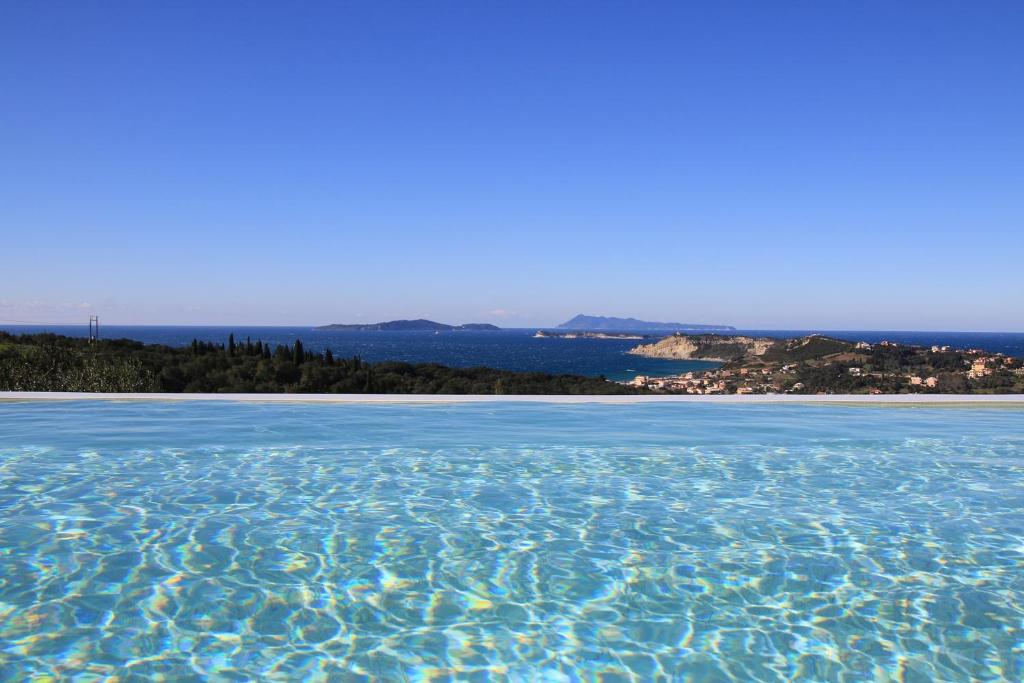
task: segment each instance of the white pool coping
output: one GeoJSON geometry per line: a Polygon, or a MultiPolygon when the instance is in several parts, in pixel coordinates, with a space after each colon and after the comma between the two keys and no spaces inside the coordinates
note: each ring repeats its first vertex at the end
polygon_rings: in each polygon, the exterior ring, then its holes
{"type": "Polygon", "coordinates": [[[1024,394],[988,395],[929,394],[869,395],[792,395],[782,394],[760,395],[462,395],[404,394],[289,394],[227,393],[221,394],[199,393],[96,393],[74,392],[0,392],[0,401],[70,401],[93,400],[118,401],[204,401],[282,403],[437,404],[458,403],[519,403],[524,402],[614,404],[673,403],[778,404],[782,403],[813,404],[829,403],[852,404],[960,405],[1000,405],[1024,407],[1024,394]]]}

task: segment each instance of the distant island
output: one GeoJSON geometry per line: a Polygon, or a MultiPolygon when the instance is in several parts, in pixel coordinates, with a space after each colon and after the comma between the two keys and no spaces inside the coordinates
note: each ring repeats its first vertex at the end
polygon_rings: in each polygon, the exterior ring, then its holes
{"type": "Polygon", "coordinates": [[[585,315],[581,314],[557,326],[558,329],[597,331],[643,331],[647,330],[668,331],[704,330],[729,331],[735,330],[734,326],[724,325],[644,321],[633,318],[623,318],[585,315]]]}
{"type": "Polygon", "coordinates": [[[594,332],[590,331],[574,332],[552,332],[543,330],[539,330],[532,337],[537,338],[576,339],[580,338],[587,339],[606,339],[629,340],[641,340],[649,337],[649,335],[643,335],[625,332],[594,332]]]}
{"type": "Polygon", "coordinates": [[[994,393],[1024,393],[1024,359],[976,349],[955,349],[948,346],[927,347],[883,341],[876,344],[846,341],[818,334],[788,339],[707,334],[675,334],[655,342],[636,346],[628,352],[640,356],[665,359],[718,361],[724,364],[717,368],[667,377],[636,377],[630,385],[670,393],[707,394],[764,394],[781,393],[804,394],[994,393]]]}
{"type": "Polygon", "coordinates": [[[502,329],[494,325],[482,323],[474,323],[458,325],[450,325],[424,319],[398,320],[368,324],[332,324],[315,327],[314,330],[325,331],[465,331],[469,330],[482,331],[496,331],[502,329]]]}

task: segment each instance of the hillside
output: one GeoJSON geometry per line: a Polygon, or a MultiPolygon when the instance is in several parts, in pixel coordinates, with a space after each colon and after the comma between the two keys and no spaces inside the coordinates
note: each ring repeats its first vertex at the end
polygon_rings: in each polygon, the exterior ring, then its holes
{"type": "Polygon", "coordinates": [[[585,331],[639,331],[650,330],[665,331],[688,330],[713,330],[730,331],[736,328],[726,325],[715,325],[669,322],[656,322],[644,321],[633,318],[623,318],[585,315],[581,314],[557,326],[558,329],[564,329],[585,331]]]}
{"type": "Polygon", "coordinates": [[[966,350],[934,346],[929,348],[883,341],[877,344],[855,343],[820,335],[813,335],[789,339],[714,335],[688,335],[676,334],[651,344],[640,344],[629,351],[633,354],[657,358],[709,360],[723,362],[721,367],[701,372],[692,372],[682,376],[657,378],[637,377],[632,384],[637,387],[692,394],[755,393],[1020,393],[1024,392],[1024,360],[976,349],[966,350]]]}
{"type": "Polygon", "coordinates": [[[96,342],[50,334],[13,335],[0,331],[0,391],[22,391],[264,393],[393,393],[416,394],[616,394],[647,393],[643,390],[598,378],[530,372],[514,372],[483,367],[453,368],[435,364],[412,364],[397,362],[364,363],[359,357],[338,358],[329,351],[311,353],[298,341],[291,345],[272,345],[248,339],[238,342],[230,335],[225,345],[194,340],[189,347],[178,348],[126,340],[102,340],[96,342]]]}

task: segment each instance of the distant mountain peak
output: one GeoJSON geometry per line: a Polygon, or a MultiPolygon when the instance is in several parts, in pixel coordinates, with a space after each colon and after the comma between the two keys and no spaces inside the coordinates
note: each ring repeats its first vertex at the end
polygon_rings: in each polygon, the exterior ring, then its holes
{"type": "Polygon", "coordinates": [[[609,331],[607,330],[626,331],[657,330],[662,331],[691,330],[735,330],[733,326],[726,325],[644,321],[633,318],[624,318],[600,316],[592,316],[581,314],[557,326],[560,329],[609,331]]]}

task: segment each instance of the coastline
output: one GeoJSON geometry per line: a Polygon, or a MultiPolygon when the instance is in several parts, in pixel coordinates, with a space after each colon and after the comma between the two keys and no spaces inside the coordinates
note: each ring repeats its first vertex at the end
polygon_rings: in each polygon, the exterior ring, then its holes
{"type": "Polygon", "coordinates": [[[0,402],[38,402],[94,400],[107,401],[201,401],[291,403],[443,404],[466,403],[547,403],[558,404],[581,403],[604,404],[675,403],[701,403],[753,405],[778,404],[831,404],[945,406],[988,406],[1024,407],[1024,394],[900,394],[878,395],[846,394],[816,395],[776,394],[748,395],[706,395],[676,394],[634,395],[499,395],[397,394],[258,394],[154,393],[22,392],[0,392],[0,402]]]}

